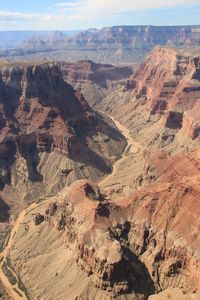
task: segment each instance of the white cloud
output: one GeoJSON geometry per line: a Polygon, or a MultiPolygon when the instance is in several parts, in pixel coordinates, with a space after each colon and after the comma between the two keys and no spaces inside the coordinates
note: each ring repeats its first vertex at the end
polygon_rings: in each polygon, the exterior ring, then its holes
{"type": "MultiPolygon", "coordinates": [[[[51,14],[39,14],[25,13],[6,11],[0,11],[0,26],[1,30],[56,30],[54,29],[60,30],[64,30],[74,28],[74,24],[82,23],[82,17],[77,13],[63,13],[63,12],[51,14]]],[[[80,28],[80,25],[77,26],[80,28]]]]}
{"type": "Polygon", "coordinates": [[[78,29],[93,26],[98,26],[98,24],[113,24],[112,20],[116,20],[115,18],[117,15],[118,21],[121,17],[124,21],[124,14],[137,12],[137,16],[139,13],[147,13],[151,11],[155,11],[161,9],[165,9],[178,7],[187,10],[187,6],[191,6],[194,5],[194,8],[200,5],[200,0],[76,0],[64,1],[60,0],[60,2],[51,7],[51,13],[28,13],[5,11],[0,11],[0,21],[4,28],[14,29],[19,28],[34,29],[69,29],[76,28],[78,29]],[[17,24],[21,24],[18,27],[17,24]]]}
{"type": "Polygon", "coordinates": [[[68,9],[78,7],[80,4],[80,2],[61,2],[63,3],[58,3],[54,5],[59,8],[63,8],[68,9]]]}
{"type": "Polygon", "coordinates": [[[38,14],[24,13],[16,12],[4,11],[0,11],[0,20],[6,21],[21,20],[39,21],[51,21],[54,16],[49,14],[38,14]]]}
{"type": "Polygon", "coordinates": [[[186,5],[199,4],[199,0],[79,0],[79,2],[66,2],[60,3],[56,5],[60,9],[73,11],[74,15],[76,13],[85,17],[94,17],[98,16],[102,18],[109,15],[111,16],[117,14],[127,13],[140,11],[144,10],[146,11],[151,10],[171,8],[184,6],[186,5]]]}

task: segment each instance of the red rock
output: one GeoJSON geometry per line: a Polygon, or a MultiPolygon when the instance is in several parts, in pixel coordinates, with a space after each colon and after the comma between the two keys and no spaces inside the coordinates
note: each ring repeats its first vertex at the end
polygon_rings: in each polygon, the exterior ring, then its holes
{"type": "Polygon", "coordinates": [[[54,193],[77,179],[85,178],[89,174],[97,178],[110,171],[109,157],[117,157],[123,150],[125,142],[122,136],[117,140],[112,135],[112,127],[91,109],[80,91],[75,91],[72,86],[64,81],[58,65],[54,63],[50,64],[35,64],[24,63],[20,64],[6,64],[0,70],[0,157],[4,162],[7,176],[6,180],[0,177],[0,183],[3,187],[2,197],[5,197],[4,190],[7,182],[6,199],[14,202],[9,195],[14,190],[19,201],[23,200],[30,201],[45,194],[54,193]]]}

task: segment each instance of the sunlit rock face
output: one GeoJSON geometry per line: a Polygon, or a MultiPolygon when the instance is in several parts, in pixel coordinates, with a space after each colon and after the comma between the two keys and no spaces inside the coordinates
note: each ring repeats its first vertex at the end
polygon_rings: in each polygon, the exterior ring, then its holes
{"type": "Polygon", "coordinates": [[[20,65],[15,64],[2,66],[0,72],[0,157],[1,161],[0,170],[0,179],[1,189],[6,200],[13,202],[15,207],[22,205],[17,203],[17,199],[32,200],[46,193],[54,193],[75,180],[90,176],[96,179],[111,171],[111,160],[115,160],[123,150],[125,141],[122,135],[98,115],[94,113],[80,92],[75,91],[71,86],[63,80],[59,67],[55,64],[41,64],[33,65],[24,63],[20,65]]]}

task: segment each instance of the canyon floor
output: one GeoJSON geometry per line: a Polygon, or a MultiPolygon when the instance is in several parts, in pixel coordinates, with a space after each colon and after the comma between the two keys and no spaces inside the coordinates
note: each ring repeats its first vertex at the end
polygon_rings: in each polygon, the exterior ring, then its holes
{"type": "MultiPolygon", "coordinates": [[[[133,184],[132,179],[132,175],[130,178],[130,173],[133,173],[133,168],[137,169],[136,160],[141,161],[142,152],[144,148],[137,140],[130,135],[129,129],[124,126],[117,120],[113,116],[109,116],[113,122],[114,122],[118,129],[126,139],[127,145],[121,158],[113,164],[112,173],[102,178],[98,183],[98,184],[103,191],[108,193],[110,197],[117,197],[117,198],[126,196],[130,193],[133,184]]],[[[100,112],[104,115],[106,113],[100,112]]]]}

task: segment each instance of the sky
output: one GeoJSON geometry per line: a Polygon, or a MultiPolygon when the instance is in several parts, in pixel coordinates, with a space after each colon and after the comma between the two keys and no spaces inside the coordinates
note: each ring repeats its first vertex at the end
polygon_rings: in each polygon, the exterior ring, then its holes
{"type": "Polygon", "coordinates": [[[0,0],[0,30],[80,30],[90,28],[98,28],[117,25],[200,25],[200,0],[63,0],[33,0],[0,0]]]}

